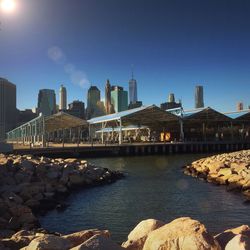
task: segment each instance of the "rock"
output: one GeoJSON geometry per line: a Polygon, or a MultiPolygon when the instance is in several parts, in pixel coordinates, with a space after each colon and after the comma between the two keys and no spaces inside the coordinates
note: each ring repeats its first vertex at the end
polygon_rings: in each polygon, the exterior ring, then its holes
{"type": "Polygon", "coordinates": [[[147,238],[149,233],[159,228],[165,224],[164,222],[153,219],[147,219],[149,220],[144,220],[139,223],[130,233],[128,236],[128,240],[122,244],[122,247],[126,249],[133,250],[142,250],[145,242],[147,238]]]}
{"type": "Polygon", "coordinates": [[[237,235],[240,234],[244,235],[248,237],[250,237],[250,230],[249,226],[245,225],[242,225],[242,226],[226,230],[223,232],[219,234],[214,237],[218,242],[222,249],[224,249],[227,243],[233,238],[237,235]]]}
{"type": "Polygon", "coordinates": [[[212,162],[208,164],[207,163],[207,167],[208,169],[210,174],[215,173],[216,173],[221,169],[225,167],[225,164],[223,162],[219,161],[216,161],[212,162]]]}
{"type": "Polygon", "coordinates": [[[237,235],[228,242],[225,248],[225,250],[250,250],[250,238],[244,235],[238,234],[240,235],[237,235]]]}
{"type": "Polygon", "coordinates": [[[60,236],[50,235],[43,235],[45,236],[38,237],[32,240],[28,246],[27,245],[26,250],[67,250],[70,248],[70,244],[68,241],[68,240],[58,237],[60,236]]]}
{"type": "Polygon", "coordinates": [[[219,250],[221,249],[218,243],[207,231],[204,225],[199,222],[188,217],[184,217],[175,220],[149,233],[148,237],[144,245],[143,250],[161,250],[165,249],[170,250],[174,250],[178,249],[185,250],[219,250]]]}
{"type": "Polygon", "coordinates": [[[22,170],[30,172],[33,172],[34,170],[34,165],[31,161],[27,160],[24,160],[20,162],[20,166],[22,170]]]}
{"type": "Polygon", "coordinates": [[[86,241],[82,244],[73,248],[70,249],[73,250],[121,250],[124,249],[115,243],[109,238],[105,237],[101,235],[95,235],[86,241]]]}
{"type": "Polygon", "coordinates": [[[92,237],[92,236],[97,235],[101,235],[108,238],[109,236],[110,238],[110,234],[108,230],[103,230],[93,229],[89,229],[91,230],[86,230],[70,234],[62,236],[62,237],[70,242],[70,247],[72,248],[77,246],[81,244],[92,237]]]}

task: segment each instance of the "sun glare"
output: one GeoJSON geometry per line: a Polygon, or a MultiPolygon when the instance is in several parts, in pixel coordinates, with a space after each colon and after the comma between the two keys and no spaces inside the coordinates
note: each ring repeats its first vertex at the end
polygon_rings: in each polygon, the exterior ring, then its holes
{"type": "Polygon", "coordinates": [[[6,12],[10,12],[14,11],[16,7],[16,3],[15,0],[0,0],[0,5],[2,10],[6,12]]]}

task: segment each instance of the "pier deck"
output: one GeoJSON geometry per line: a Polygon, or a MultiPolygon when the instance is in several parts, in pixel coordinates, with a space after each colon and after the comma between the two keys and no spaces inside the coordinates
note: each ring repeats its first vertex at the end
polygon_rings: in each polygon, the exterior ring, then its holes
{"type": "Polygon", "coordinates": [[[31,154],[40,156],[61,157],[101,157],[140,155],[166,154],[193,153],[205,153],[230,152],[245,149],[250,149],[250,142],[227,142],[221,141],[219,142],[185,142],[163,143],[140,143],[124,144],[120,145],[116,144],[109,144],[105,145],[101,144],[80,144],[78,147],[74,144],[65,144],[63,148],[62,145],[51,145],[45,148],[34,148],[24,147],[20,145],[15,145],[13,152],[17,154],[31,154]]]}

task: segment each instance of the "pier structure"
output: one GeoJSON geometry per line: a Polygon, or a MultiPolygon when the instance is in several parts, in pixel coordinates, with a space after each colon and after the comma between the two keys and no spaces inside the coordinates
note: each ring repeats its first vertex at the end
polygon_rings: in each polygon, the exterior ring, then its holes
{"type": "Polygon", "coordinates": [[[50,140],[54,140],[56,136],[60,133],[62,140],[61,142],[64,144],[65,130],[78,129],[78,144],[80,141],[80,133],[81,129],[88,126],[86,121],[79,118],[63,112],[58,113],[50,116],[44,116],[41,114],[34,119],[22,125],[7,133],[7,142],[17,144],[28,145],[32,147],[37,146],[47,147],[50,140]]]}
{"type": "Polygon", "coordinates": [[[60,148],[67,147],[67,149],[75,147],[91,147],[110,146],[114,146],[116,151],[118,146],[127,145],[126,152],[130,152],[133,145],[143,144],[134,150],[136,151],[155,152],[196,151],[194,150],[210,152],[218,146],[230,151],[232,147],[242,148],[239,143],[244,143],[244,149],[249,141],[250,121],[250,110],[227,113],[221,113],[209,107],[187,111],[180,108],[165,111],[154,105],[151,105],[93,118],[87,121],[62,112],[46,117],[40,116],[7,133],[7,143],[18,144],[18,148],[28,146],[29,148],[36,147],[44,148],[48,147],[60,148]],[[167,148],[162,146],[151,148],[150,145],[159,142],[164,144],[171,143],[167,148]],[[146,150],[143,145],[147,145],[146,150]],[[184,142],[183,146],[179,145],[184,142]]]}

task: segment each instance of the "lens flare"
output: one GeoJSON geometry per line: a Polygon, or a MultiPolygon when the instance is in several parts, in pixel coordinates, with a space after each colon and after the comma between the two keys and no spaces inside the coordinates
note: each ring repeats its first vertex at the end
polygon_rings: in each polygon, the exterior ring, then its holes
{"type": "Polygon", "coordinates": [[[3,11],[7,12],[11,12],[15,10],[16,6],[16,2],[13,0],[0,0],[0,6],[3,11]]]}

